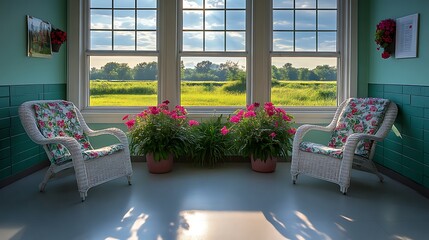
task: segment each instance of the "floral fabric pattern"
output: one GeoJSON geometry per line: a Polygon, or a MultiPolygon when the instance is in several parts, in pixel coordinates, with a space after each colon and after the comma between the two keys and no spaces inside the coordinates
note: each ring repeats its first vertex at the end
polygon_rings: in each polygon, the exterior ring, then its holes
{"type": "MultiPolygon", "coordinates": [[[[124,145],[120,144],[116,144],[97,149],[88,150],[83,152],[83,160],[87,160],[105,156],[110,155],[114,153],[124,149],[124,145]]],[[[56,160],[56,164],[58,165],[62,165],[63,164],[71,161],[71,156],[69,153],[68,155],[62,156],[62,158],[56,160]]]]}
{"type": "MultiPolygon", "coordinates": [[[[329,147],[338,149],[343,147],[346,142],[349,135],[356,133],[375,134],[383,120],[387,107],[390,101],[386,99],[376,98],[351,98],[342,112],[335,128],[333,132],[332,137],[328,145],[329,147]]],[[[369,140],[363,140],[358,143],[355,153],[364,157],[368,157],[369,151],[373,143],[369,140]]]]}
{"type": "Polygon", "coordinates": [[[343,155],[343,150],[341,147],[340,149],[336,148],[329,147],[321,144],[309,142],[302,142],[299,147],[302,151],[325,155],[340,159],[342,159],[343,155]]]}
{"type": "MultiPolygon", "coordinates": [[[[36,117],[38,127],[44,137],[48,138],[52,138],[60,136],[71,137],[75,138],[80,144],[82,152],[93,149],[89,142],[87,137],[82,128],[78,120],[73,103],[65,101],[60,102],[55,102],[35,104],[34,106],[36,117]]],[[[48,148],[51,154],[51,162],[58,164],[66,160],[70,154],[68,150],[61,144],[48,144],[48,148]]]]}

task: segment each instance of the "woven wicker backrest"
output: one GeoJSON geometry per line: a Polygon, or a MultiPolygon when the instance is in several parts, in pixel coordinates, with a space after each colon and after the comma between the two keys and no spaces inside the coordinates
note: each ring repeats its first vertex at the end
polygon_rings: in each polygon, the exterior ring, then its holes
{"type": "MultiPolygon", "coordinates": [[[[88,138],[84,132],[77,117],[75,107],[73,103],[65,101],[56,102],[38,103],[34,104],[34,108],[38,127],[43,136],[47,138],[51,138],[61,136],[73,137],[80,143],[82,151],[93,149],[88,140],[88,138]]],[[[69,151],[61,144],[50,144],[47,146],[52,157],[51,159],[56,163],[60,162],[69,157],[70,155],[69,151]]]]}
{"type": "MultiPolygon", "coordinates": [[[[341,113],[336,126],[332,134],[332,137],[328,145],[334,148],[342,148],[346,142],[348,136],[355,133],[375,134],[382,123],[387,109],[390,102],[388,99],[374,98],[350,98],[341,113]]],[[[369,140],[363,140],[358,143],[355,153],[362,156],[367,157],[373,143],[369,140]]]]}

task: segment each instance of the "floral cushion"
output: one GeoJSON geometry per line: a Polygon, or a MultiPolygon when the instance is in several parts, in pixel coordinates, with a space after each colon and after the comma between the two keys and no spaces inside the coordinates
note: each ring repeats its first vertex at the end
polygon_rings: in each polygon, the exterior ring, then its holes
{"type": "MultiPolygon", "coordinates": [[[[390,101],[386,99],[376,98],[352,98],[348,100],[347,105],[342,112],[335,128],[328,146],[332,148],[341,148],[346,142],[348,136],[355,133],[375,134],[383,120],[387,107],[390,101]]],[[[371,140],[363,140],[358,143],[355,153],[367,158],[372,145],[371,140]]]]}
{"type": "MultiPolygon", "coordinates": [[[[48,138],[52,138],[60,136],[66,136],[75,138],[80,144],[82,152],[93,149],[89,142],[87,137],[79,123],[73,103],[65,101],[59,102],[40,103],[34,105],[35,113],[38,127],[44,137],[48,138]]],[[[53,163],[59,163],[67,159],[70,154],[68,150],[61,144],[50,144],[46,147],[49,149],[53,163]]]]}
{"type": "MultiPolygon", "coordinates": [[[[97,149],[93,149],[84,151],[83,154],[83,159],[86,160],[92,159],[109,155],[124,149],[124,145],[120,144],[116,144],[97,149]]],[[[60,159],[57,159],[56,164],[59,165],[63,164],[67,162],[71,161],[71,155],[69,154],[64,156],[60,159]]]]}
{"type": "Polygon", "coordinates": [[[302,142],[299,147],[302,151],[325,155],[340,159],[342,159],[343,155],[343,150],[341,147],[340,149],[336,148],[329,147],[321,144],[309,142],[302,142]]]}

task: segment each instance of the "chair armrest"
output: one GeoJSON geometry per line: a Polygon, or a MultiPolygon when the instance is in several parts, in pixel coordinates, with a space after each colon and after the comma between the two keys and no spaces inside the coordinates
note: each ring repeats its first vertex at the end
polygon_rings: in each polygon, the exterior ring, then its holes
{"type": "Polygon", "coordinates": [[[112,135],[116,137],[124,146],[128,146],[128,139],[125,133],[121,130],[117,128],[106,128],[108,129],[95,130],[89,129],[89,131],[85,132],[90,136],[108,135],[112,135]]]}
{"type": "Polygon", "coordinates": [[[383,141],[383,138],[368,134],[360,133],[356,133],[352,134],[348,137],[346,142],[344,146],[343,159],[353,159],[354,154],[356,149],[357,144],[362,140],[366,139],[368,140],[379,141],[383,141]]]}

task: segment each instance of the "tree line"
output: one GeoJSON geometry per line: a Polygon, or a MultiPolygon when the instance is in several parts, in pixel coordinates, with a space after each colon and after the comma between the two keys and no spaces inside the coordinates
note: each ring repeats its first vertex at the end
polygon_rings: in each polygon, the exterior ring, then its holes
{"type": "MultiPolygon", "coordinates": [[[[224,63],[217,64],[210,61],[203,61],[198,63],[192,68],[186,68],[181,61],[181,79],[191,81],[199,80],[222,81],[235,81],[246,82],[246,73],[244,67],[238,65],[238,62],[228,61],[224,63]]],[[[156,80],[158,71],[157,62],[153,61],[154,62],[143,62],[138,64],[134,67],[130,68],[127,63],[108,62],[99,69],[93,67],[90,71],[90,79],[93,80],[97,79],[110,80],[156,80]]],[[[320,65],[313,69],[303,68],[294,68],[291,63],[287,63],[280,67],[272,66],[272,79],[277,80],[336,80],[337,74],[337,69],[328,65],[320,65]]]]}

